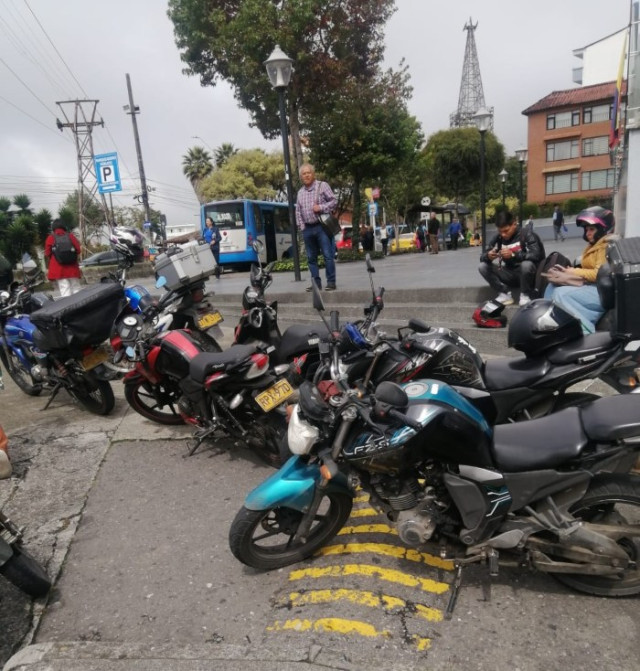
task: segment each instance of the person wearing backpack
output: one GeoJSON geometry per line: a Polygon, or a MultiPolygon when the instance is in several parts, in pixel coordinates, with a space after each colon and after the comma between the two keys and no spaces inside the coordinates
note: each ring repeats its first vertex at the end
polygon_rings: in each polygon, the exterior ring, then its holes
{"type": "Polygon", "coordinates": [[[78,241],[74,235],[68,231],[60,219],[55,219],[52,225],[52,232],[46,239],[44,252],[48,265],[48,280],[56,280],[61,296],[69,296],[81,289],[80,283],[81,273],[78,261],[81,249],[78,241]]]}

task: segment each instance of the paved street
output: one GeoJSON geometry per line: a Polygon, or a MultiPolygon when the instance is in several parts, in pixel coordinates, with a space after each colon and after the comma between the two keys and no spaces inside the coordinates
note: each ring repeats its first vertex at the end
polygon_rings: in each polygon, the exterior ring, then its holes
{"type": "MultiPolygon", "coordinates": [[[[453,619],[443,620],[452,577],[449,565],[427,551],[418,552],[404,547],[383,517],[373,512],[364,494],[358,497],[350,520],[340,534],[312,560],[267,574],[245,568],[232,557],[227,544],[228,528],[246,493],[272,471],[248,451],[226,443],[205,446],[191,458],[185,458],[188,427],[164,428],[144,420],[126,407],[120,382],[113,382],[118,404],[110,417],[95,417],[72,405],[62,393],[47,412],[39,412],[45,399],[25,397],[5,375],[6,390],[0,393],[2,421],[10,434],[15,473],[11,480],[0,482],[0,505],[20,524],[27,524],[26,543],[57,581],[48,601],[33,605],[3,579],[0,584],[0,666],[21,643],[33,642],[11,668],[39,669],[279,669],[326,668],[351,669],[476,669],[538,671],[597,668],[606,671],[637,668],[638,599],[609,600],[585,597],[563,587],[549,577],[505,569],[491,582],[483,567],[468,570],[453,619]]],[[[384,259],[384,281],[415,281],[405,260],[404,280],[397,259],[384,259]]],[[[478,255],[461,249],[459,272],[471,274],[478,255]]],[[[244,274],[227,275],[219,284],[247,283],[244,274]]],[[[352,264],[340,267],[340,272],[367,275],[352,264]]],[[[428,259],[445,267],[448,254],[428,259]]],[[[292,284],[283,275],[279,280],[287,288],[292,284]]]]}

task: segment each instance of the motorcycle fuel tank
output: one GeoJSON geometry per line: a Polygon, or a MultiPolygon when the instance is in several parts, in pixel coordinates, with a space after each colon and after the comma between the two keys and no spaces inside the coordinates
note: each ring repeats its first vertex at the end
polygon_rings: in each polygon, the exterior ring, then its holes
{"type": "Polygon", "coordinates": [[[5,330],[6,335],[9,341],[20,339],[26,339],[33,342],[33,335],[36,328],[29,318],[26,316],[19,316],[12,319],[6,323],[5,330]]]}
{"type": "Polygon", "coordinates": [[[409,399],[408,416],[422,424],[423,429],[419,432],[409,426],[401,427],[390,425],[384,436],[367,428],[355,427],[347,439],[343,453],[346,459],[358,467],[371,472],[397,474],[414,470],[416,465],[432,458],[452,463],[486,467],[493,467],[493,462],[490,450],[492,431],[480,411],[447,384],[434,380],[421,380],[402,385],[409,399]]]}
{"type": "Polygon", "coordinates": [[[177,330],[167,332],[160,337],[160,352],[157,358],[155,366],[158,372],[180,380],[188,375],[190,363],[193,358],[202,352],[202,348],[184,331],[177,330]]]}

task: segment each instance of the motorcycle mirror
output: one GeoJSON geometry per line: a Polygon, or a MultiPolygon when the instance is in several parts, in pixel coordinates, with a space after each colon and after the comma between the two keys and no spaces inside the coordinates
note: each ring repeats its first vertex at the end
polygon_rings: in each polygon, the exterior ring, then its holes
{"type": "Polygon", "coordinates": [[[260,240],[259,239],[255,239],[252,243],[252,247],[257,254],[259,254],[263,251],[264,247],[264,243],[260,240]]]}
{"type": "Polygon", "coordinates": [[[5,291],[1,291],[0,294],[0,301],[2,302],[6,302],[9,300],[10,296],[9,292],[5,291]]]}
{"type": "Polygon", "coordinates": [[[167,283],[167,280],[165,276],[159,276],[157,279],[156,284],[156,288],[160,288],[164,287],[167,283]]]}
{"type": "Polygon", "coordinates": [[[367,253],[365,257],[366,264],[367,268],[368,273],[375,273],[375,269],[372,263],[371,258],[369,253],[367,253]]]}

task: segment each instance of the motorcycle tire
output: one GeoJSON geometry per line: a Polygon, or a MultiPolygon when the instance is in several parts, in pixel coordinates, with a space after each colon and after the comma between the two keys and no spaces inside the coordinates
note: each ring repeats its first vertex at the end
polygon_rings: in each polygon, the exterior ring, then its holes
{"type": "Polygon", "coordinates": [[[171,382],[153,385],[143,378],[125,383],[125,398],[134,411],[146,418],[157,423],[165,425],[181,425],[185,423],[177,408],[178,401],[181,395],[180,390],[171,382]]]}
{"type": "Polygon", "coordinates": [[[81,380],[76,383],[66,387],[70,395],[74,398],[90,412],[99,415],[107,415],[112,411],[115,405],[115,397],[109,381],[99,380],[89,373],[83,376],[81,380]]]}
{"type": "Polygon", "coordinates": [[[13,546],[13,555],[0,568],[0,572],[6,579],[25,593],[34,598],[38,598],[46,595],[51,587],[51,582],[45,571],[42,567],[24,548],[13,546]]]}
{"type": "Polygon", "coordinates": [[[26,394],[32,396],[37,396],[41,394],[43,388],[41,384],[34,382],[30,372],[25,369],[21,361],[13,351],[9,349],[9,358],[4,349],[0,349],[0,359],[5,370],[17,386],[26,394]]]}
{"type": "Polygon", "coordinates": [[[305,543],[294,543],[293,538],[303,517],[303,513],[294,509],[283,507],[257,511],[242,507],[236,516],[230,528],[229,539],[230,548],[235,557],[244,564],[260,570],[271,570],[281,568],[301,561],[307,558],[337,534],[349,517],[352,507],[352,496],[341,492],[326,492],[305,543]],[[277,543],[277,536],[281,536],[281,542],[277,543]]]}
{"type": "MultiPolygon", "coordinates": [[[[633,525],[637,527],[640,535],[640,480],[635,476],[619,474],[607,474],[596,477],[582,499],[572,506],[569,512],[586,522],[609,524],[633,525]]],[[[640,537],[631,538],[621,538],[617,542],[629,556],[631,567],[624,570],[619,577],[611,577],[573,574],[554,574],[555,579],[576,590],[587,594],[606,597],[625,597],[640,594],[640,537]]]]}

